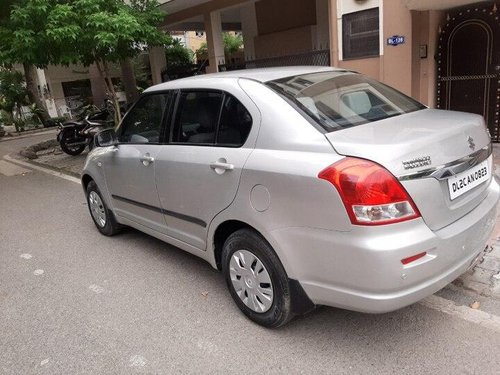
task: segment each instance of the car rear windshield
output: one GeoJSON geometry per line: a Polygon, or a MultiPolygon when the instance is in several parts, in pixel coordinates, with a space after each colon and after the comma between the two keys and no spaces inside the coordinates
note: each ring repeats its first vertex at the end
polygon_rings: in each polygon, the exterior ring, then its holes
{"type": "Polygon", "coordinates": [[[334,71],[300,75],[272,81],[265,83],[272,89],[292,102],[323,128],[329,132],[377,121],[427,108],[420,103],[394,89],[360,74],[344,71],[334,71]]]}

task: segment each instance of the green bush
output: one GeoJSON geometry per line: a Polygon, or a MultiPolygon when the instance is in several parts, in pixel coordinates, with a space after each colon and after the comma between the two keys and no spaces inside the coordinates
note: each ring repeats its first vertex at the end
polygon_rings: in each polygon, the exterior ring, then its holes
{"type": "Polygon", "coordinates": [[[25,129],[26,125],[26,121],[22,119],[18,118],[18,119],[13,120],[13,125],[14,125],[17,132],[23,132],[25,129]]]}
{"type": "Polygon", "coordinates": [[[166,48],[165,52],[166,56],[167,66],[167,70],[170,68],[174,68],[184,67],[192,64],[194,60],[194,54],[191,50],[187,48],[177,39],[173,39],[172,44],[166,48]]]}

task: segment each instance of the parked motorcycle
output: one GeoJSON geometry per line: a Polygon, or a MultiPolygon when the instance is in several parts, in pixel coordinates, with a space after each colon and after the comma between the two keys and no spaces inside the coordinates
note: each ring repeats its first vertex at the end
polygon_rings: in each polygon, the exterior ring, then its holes
{"type": "Polygon", "coordinates": [[[59,143],[62,150],[69,155],[77,155],[83,152],[88,145],[90,151],[93,147],[93,143],[94,135],[105,128],[112,127],[114,124],[113,117],[109,110],[106,107],[105,109],[93,112],[87,115],[80,121],[70,120],[59,124],[59,128],[60,130],[57,136],[57,140],[59,143]]]}

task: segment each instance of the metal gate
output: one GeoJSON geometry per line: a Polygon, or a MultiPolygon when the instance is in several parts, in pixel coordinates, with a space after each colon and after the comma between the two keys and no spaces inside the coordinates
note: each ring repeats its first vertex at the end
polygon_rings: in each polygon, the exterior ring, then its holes
{"type": "Polygon", "coordinates": [[[478,3],[471,7],[458,9],[447,15],[446,24],[440,29],[438,51],[437,108],[448,109],[481,114],[485,119],[493,141],[500,142],[499,116],[500,104],[500,39],[499,2],[478,3]]]}

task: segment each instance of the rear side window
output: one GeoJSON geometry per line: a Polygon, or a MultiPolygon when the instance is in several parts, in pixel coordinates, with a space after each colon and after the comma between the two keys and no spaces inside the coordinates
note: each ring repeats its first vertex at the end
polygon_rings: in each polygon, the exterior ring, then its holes
{"type": "Polygon", "coordinates": [[[162,118],[168,103],[169,94],[155,94],[142,97],[123,120],[121,124],[118,138],[120,143],[159,143],[160,138],[162,118]]]}
{"type": "Polygon", "coordinates": [[[173,129],[172,141],[176,143],[205,144],[215,144],[217,125],[219,120],[220,112],[223,96],[222,92],[194,91],[192,92],[181,92],[178,104],[176,117],[173,129]]]}
{"type": "Polygon", "coordinates": [[[314,73],[272,81],[266,84],[274,90],[291,101],[328,132],[377,121],[426,108],[422,104],[392,88],[362,75],[343,71],[330,72],[314,73]]]}
{"type": "Polygon", "coordinates": [[[226,93],[225,97],[216,141],[217,145],[232,146],[239,146],[243,145],[247,138],[252,125],[252,117],[245,107],[234,97],[226,93]]]}
{"type": "Polygon", "coordinates": [[[233,96],[227,93],[210,91],[182,91],[180,95],[178,102],[172,134],[171,141],[173,143],[205,145],[213,145],[229,147],[238,147],[243,145],[247,138],[252,125],[252,118],[246,107],[233,96]]]}

